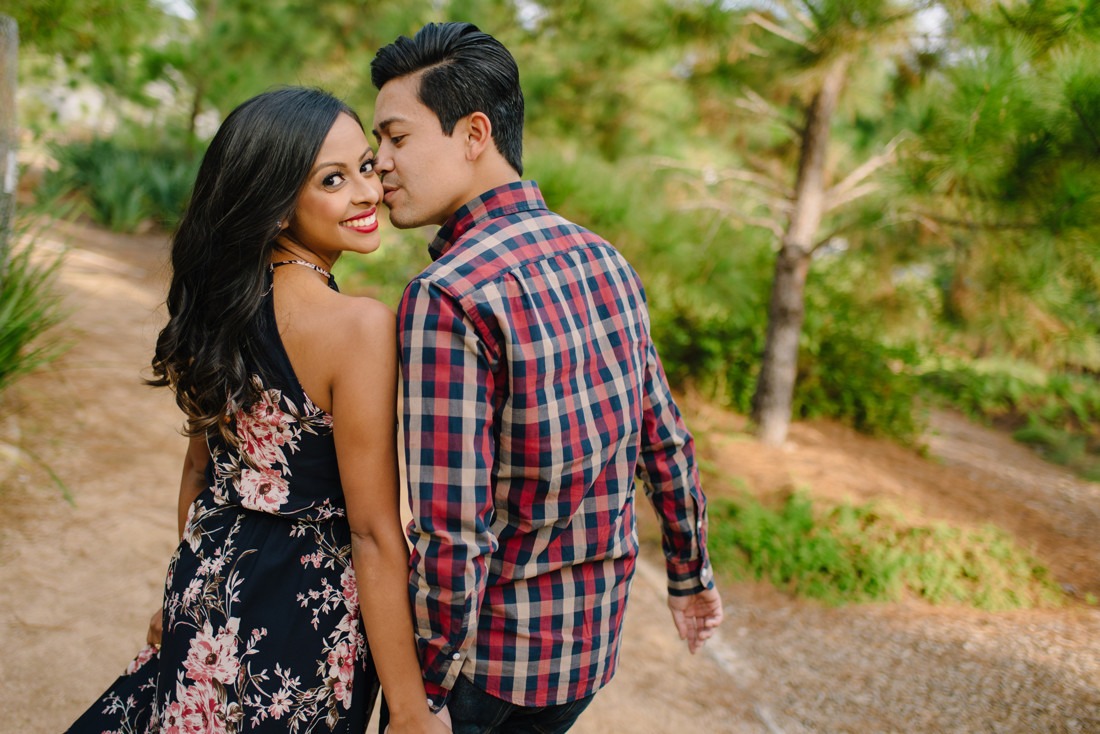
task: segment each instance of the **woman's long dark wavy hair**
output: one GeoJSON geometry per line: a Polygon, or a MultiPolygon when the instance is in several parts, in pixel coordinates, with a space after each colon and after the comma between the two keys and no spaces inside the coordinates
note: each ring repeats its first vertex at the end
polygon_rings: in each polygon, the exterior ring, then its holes
{"type": "Polygon", "coordinates": [[[239,105],[224,121],[203,157],[189,204],[171,243],[172,278],[167,298],[169,321],[159,335],[152,364],[155,386],[169,386],[187,418],[186,434],[191,437],[220,435],[232,442],[230,419],[236,410],[246,407],[259,397],[249,372],[259,364],[257,338],[269,264],[280,222],[290,217],[324,141],[340,112],[360,120],[344,102],[319,89],[288,87],[263,93],[239,105]]]}

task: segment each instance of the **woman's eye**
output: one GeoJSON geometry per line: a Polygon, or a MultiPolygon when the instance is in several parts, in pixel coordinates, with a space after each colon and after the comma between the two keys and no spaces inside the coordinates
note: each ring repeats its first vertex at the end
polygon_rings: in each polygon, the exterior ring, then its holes
{"type": "Polygon", "coordinates": [[[322,186],[326,188],[333,188],[339,185],[344,179],[344,175],[337,173],[333,173],[324,177],[322,181],[322,186]]]}
{"type": "Polygon", "coordinates": [[[368,174],[373,172],[374,168],[374,163],[373,158],[364,162],[361,167],[360,172],[364,174],[368,174]]]}

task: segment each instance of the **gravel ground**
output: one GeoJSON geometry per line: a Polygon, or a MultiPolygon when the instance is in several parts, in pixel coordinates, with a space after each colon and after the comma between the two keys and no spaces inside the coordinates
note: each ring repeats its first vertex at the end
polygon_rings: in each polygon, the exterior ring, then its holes
{"type": "Polygon", "coordinates": [[[774,598],[760,604],[759,592],[746,605],[731,605],[726,637],[738,660],[751,661],[740,670],[742,686],[773,712],[778,732],[991,732],[1020,734],[1040,732],[1100,732],[1100,612],[1093,610],[993,614],[929,609],[921,604],[829,609],[774,598]]]}

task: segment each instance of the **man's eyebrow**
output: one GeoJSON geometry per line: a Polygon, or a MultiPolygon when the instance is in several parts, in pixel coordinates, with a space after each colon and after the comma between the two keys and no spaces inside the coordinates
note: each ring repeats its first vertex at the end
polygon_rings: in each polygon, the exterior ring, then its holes
{"type": "Polygon", "coordinates": [[[387,132],[388,128],[395,122],[401,120],[401,118],[395,116],[383,120],[376,125],[372,131],[373,135],[377,138],[379,138],[381,134],[387,132]]]}

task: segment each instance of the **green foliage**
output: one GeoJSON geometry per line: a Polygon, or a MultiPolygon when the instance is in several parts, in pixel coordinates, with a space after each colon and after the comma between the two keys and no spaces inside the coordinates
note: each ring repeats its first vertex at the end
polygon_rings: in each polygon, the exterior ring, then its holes
{"type": "Polygon", "coordinates": [[[658,279],[659,293],[650,299],[650,310],[654,340],[671,383],[680,387],[691,385],[720,404],[742,413],[750,412],[764,341],[765,326],[760,319],[739,319],[699,290],[670,284],[667,279],[658,279]]]}
{"type": "MultiPolygon", "coordinates": [[[[808,287],[807,312],[800,347],[793,410],[798,418],[833,418],[867,434],[912,443],[923,429],[923,421],[915,405],[921,388],[915,373],[921,351],[910,342],[890,344],[881,315],[852,292],[860,283],[846,263],[838,262],[827,268],[825,277],[814,279],[808,287]]],[[[685,284],[677,278],[657,273],[650,302],[654,336],[671,381],[678,385],[692,385],[721,404],[743,413],[750,412],[766,332],[767,256],[762,252],[756,261],[743,262],[747,272],[757,272],[757,278],[733,296],[719,296],[715,289],[685,284]]]]}
{"type": "Polygon", "coordinates": [[[920,360],[920,349],[911,341],[891,343],[883,314],[861,290],[863,272],[852,258],[839,256],[818,263],[815,276],[807,289],[807,308],[800,351],[798,378],[792,407],[795,415],[802,418],[834,418],[868,435],[893,438],[904,443],[913,443],[924,427],[915,407],[920,387],[914,372],[920,360]]]}
{"type": "Polygon", "coordinates": [[[918,437],[923,426],[915,407],[920,385],[911,369],[918,363],[919,352],[912,346],[892,347],[863,332],[850,323],[831,322],[814,333],[807,334],[807,344],[800,359],[799,375],[794,398],[793,411],[801,418],[827,417],[837,419],[868,435],[890,437],[909,444],[918,437]]]}
{"type": "Polygon", "coordinates": [[[943,7],[956,14],[943,65],[927,79],[916,106],[922,108],[913,145],[903,149],[902,169],[911,209],[920,221],[928,259],[938,258],[945,273],[944,310],[959,337],[951,341],[975,354],[1002,353],[1030,359],[1050,369],[1100,369],[1100,329],[1095,295],[1100,289],[1100,141],[1095,123],[1100,105],[1100,27],[1095,23],[1096,3],[1053,1],[982,7],[946,3],[943,7]]]}
{"type": "MultiPolygon", "coordinates": [[[[51,288],[60,259],[47,260],[43,263],[36,262],[34,247],[28,246],[10,255],[6,263],[0,263],[0,391],[6,389],[15,379],[40,367],[55,358],[61,352],[58,343],[47,338],[48,334],[60,321],[62,316],[58,299],[51,288]]],[[[7,252],[7,246],[0,248],[0,252],[7,252]]]]}
{"type": "Polygon", "coordinates": [[[114,51],[134,44],[141,36],[140,31],[149,29],[148,19],[159,12],[155,3],[150,0],[22,0],[11,7],[5,7],[4,11],[18,22],[21,45],[47,53],[65,55],[74,61],[77,56],[109,48],[114,51]]]}
{"type": "Polygon", "coordinates": [[[366,256],[346,254],[338,260],[334,273],[343,292],[368,295],[396,309],[406,285],[418,273],[431,262],[427,248],[435,232],[429,229],[401,230],[383,224],[382,246],[379,250],[366,256]]]}
{"type": "Polygon", "coordinates": [[[130,134],[52,145],[51,151],[59,167],[47,175],[44,186],[38,193],[40,201],[74,192],[85,205],[94,221],[115,231],[132,232],[148,221],[167,229],[173,228],[184,212],[200,159],[191,147],[160,140],[157,144],[145,143],[130,134]]]}
{"type": "MultiPolygon", "coordinates": [[[[918,351],[912,346],[892,347],[861,329],[858,322],[830,319],[810,322],[803,336],[793,408],[800,418],[832,418],[868,434],[893,438],[907,443],[915,440],[923,426],[914,406],[920,387],[911,370],[918,361],[918,351]]],[[[666,290],[652,302],[653,333],[671,382],[678,385],[690,384],[729,407],[743,413],[749,413],[767,327],[759,310],[755,319],[741,320],[707,299],[705,294],[683,288],[666,290]]]]}
{"type": "Polygon", "coordinates": [[[977,419],[1014,429],[1014,437],[1035,447],[1049,460],[1067,466],[1089,479],[1100,481],[1100,380],[1088,374],[1048,373],[1036,369],[1022,370],[1010,364],[992,362],[955,364],[942,359],[936,366],[926,369],[920,376],[921,383],[927,391],[977,419]]]}
{"type": "Polygon", "coordinates": [[[939,523],[918,526],[870,505],[844,504],[825,511],[815,511],[811,499],[804,493],[793,493],[775,510],[748,496],[740,501],[716,500],[711,503],[709,543],[715,564],[738,577],[746,573],[759,580],[764,579],[785,590],[832,604],[895,601],[911,595],[935,604],[954,603],[992,610],[1058,605],[1061,601],[1060,591],[1048,572],[1029,554],[1016,547],[1009,535],[991,526],[975,529],[962,529],[939,523]]]}
{"type": "MultiPolygon", "coordinates": [[[[803,116],[824,66],[840,55],[853,59],[831,132],[829,204],[863,193],[826,214],[821,230],[849,244],[843,267],[814,261],[793,406],[798,417],[837,417],[866,432],[906,439],[919,429],[920,415],[912,416],[913,363],[919,351],[1019,355],[1052,369],[1100,370],[1100,187],[1096,123],[1100,105],[1098,5],[1067,0],[1006,4],[938,3],[949,16],[932,42],[918,34],[913,14],[931,3],[866,0],[785,3],[549,0],[532,4],[502,0],[384,0],[364,9],[345,2],[191,0],[180,4],[110,0],[28,0],[9,11],[20,23],[23,57],[35,64],[20,109],[25,130],[49,131],[48,98],[90,80],[109,100],[103,123],[122,117],[124,134],[89,142],[68,140],[55,150],[63,168],[47,178],[40,201],[76,188],[97,221],[127,231],[148,222],[171,228],[189,191],[197,158],[186,144],[134,136],[134,125],[186,129],[196,138],[204,124],[256,92],[281,83],[321,84],[348,98],[369,121],[369,62],[376,48],[430,20],[470,20],[504,40],[518,59],[527,98],[527,174],[540,182],[552,208],[604,235],[626,253],[646,282],[657,343],[674,382],[693,383],[725,404],[747,413],[763,345],[773,240],[788,218],[803,116]],[[838,185],[901,132],[899,175],[870,177],[854,188],[838,185]],[[933,270],[918,298],[894,286],[895,270],[933,270]]],[[[390,230],[377,256],[341,259],[341,284],[395,304],[405,284],[425,263],[429,233],[390,230]]],[[[1021,437],[1048,443],[1047,425],[1017,418],[1021,437]]],[[[1071,454],[1082,445],[1075,439],[1056,452],[1071,454]]]]}

